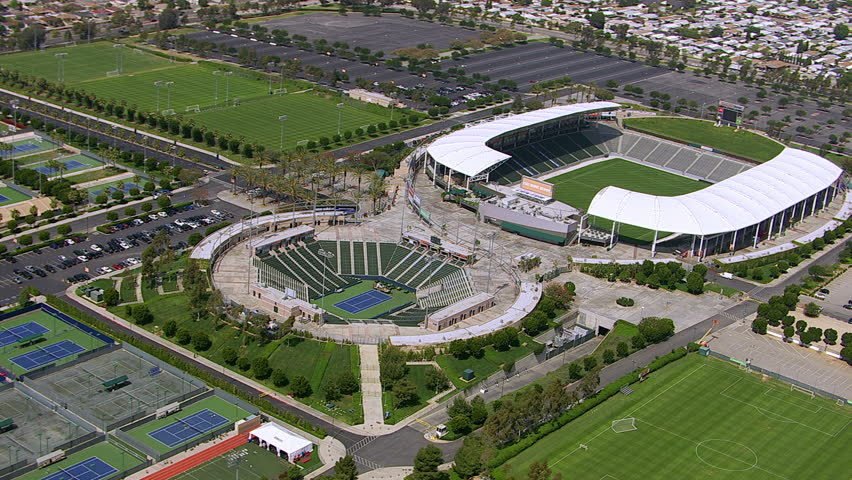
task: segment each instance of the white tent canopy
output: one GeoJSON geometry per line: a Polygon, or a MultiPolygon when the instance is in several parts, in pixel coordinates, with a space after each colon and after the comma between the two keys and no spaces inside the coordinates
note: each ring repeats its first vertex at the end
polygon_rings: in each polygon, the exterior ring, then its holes
{"type": "Polygon", "coordinates": [[[498,136],[545,122],[577,114],[587,114],[618,109],[621,105],[611,102],[591,102],[547,108],[507,117],[469,127],[449,134],[440,138],[427,147],[427,152],[438,163],[454,171],[470,177],[477,175],[510,158],[512,156],[487,147],[486,142],[498,136]]]}
{"type": "Polygon", "coordinates": [[[704,236],[736,231],[759,223],[832,186],[842,174],[842,170],[830,161],[811,153],[786,147],[779,155],[763,164],[698,191],[674,197],[657,196],[635,192],[613,186],[605,187],[596,194],[588,209],[588,214],[622,223],[657,231],[704,236]]]}
{"type": "Polygon", "coordinates": [[[256,429],[252,430],[249,434],[249,440],[258,439],[261,447],[269,449],[270,446],[275,448],[279,456],[285,456],[289,462],[293,463],[299,458],[312,452],[313,448],[312,442],[272,422],[269,422],[256,429]]]}

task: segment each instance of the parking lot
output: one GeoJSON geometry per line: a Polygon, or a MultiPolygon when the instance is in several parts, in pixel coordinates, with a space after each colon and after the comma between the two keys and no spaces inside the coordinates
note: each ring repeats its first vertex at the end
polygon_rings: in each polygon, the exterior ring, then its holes
{"type": "MultiPolygon", "coordinates": [[[[20,289],[30,284],[44,293],[60,293],[70,284],[86,280],[86,276],[93,277],[113,270],[125,268],[141,258],[141,253],[160,230],[170,236],[170,245],[175,248],[186,248],[189,236],[194,232],[203,233],[211,225],[224,221],[237,221],[248,212],[237,207],[214,199],[209,205],[200,207],[190,206],[181,210],[171,209],[146,220],[123,225],[110,234],[95,233],[82,238],[77,242],[50,247],[10,257],[14,260],[0,261],[0,305],[14,302],[20,289]],[[219,212],[219,216],[212,214],[213,210],[219,212]]],[[[15,244],[10,244],[8,248],[13,249],[15,244]]]]}

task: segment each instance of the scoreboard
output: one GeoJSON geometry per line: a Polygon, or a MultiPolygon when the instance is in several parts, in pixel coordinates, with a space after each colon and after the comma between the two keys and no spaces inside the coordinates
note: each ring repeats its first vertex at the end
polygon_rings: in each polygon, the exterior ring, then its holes
{"type": "Polygon", "coordinates": [[[744,106],[719,100],[719,103],[717,113],[717,122],[719,125],[741,127],[743,114],[745,108],[744,106]]]}

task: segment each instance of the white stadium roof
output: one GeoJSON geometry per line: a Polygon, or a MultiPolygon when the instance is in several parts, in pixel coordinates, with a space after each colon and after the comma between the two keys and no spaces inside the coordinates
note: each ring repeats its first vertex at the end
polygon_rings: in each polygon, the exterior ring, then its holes
{"type": "Polygon", "coordinates": [[[487,141],[500,135],[548,121],[576,114],[585,114],[621,108],[619,104],[610,102],[589,102],[537,110],[475,125],[449,134],[437,140],[427,147],[428,154],[437,162],[456,172],[469,176],[474,176],[512,157],[486,146],[487,141]]]}
{"type": "Polygon", "coordinates": [[[778,155],[769,161],[701,190],[674,197],[657,196],[635,192],[612,186],[606,187],[596,194],[587,210],[590,215],[662,232],[698,235],[710,235],[734,231],[754,225],[808,198],[832,185],[843,174],[840,168],[822,157],[798,149],[786,148],[778,155]]]}

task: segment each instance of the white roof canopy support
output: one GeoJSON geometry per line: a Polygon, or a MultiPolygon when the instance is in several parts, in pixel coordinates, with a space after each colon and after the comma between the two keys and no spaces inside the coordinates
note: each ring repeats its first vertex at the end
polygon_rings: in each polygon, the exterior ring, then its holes
{"type": "Polygon", "coordinates": [[[588,214],[622,223],[658,231],[705,236],[734,231],[754,225],[832,186],[842,176],[842,170],[830,161],[811,153],[786,147],[779,155],[765,163],[703,189],[683,195],[672,197],[657,196],[635,192],[612,186],[600,190],[593,199],[588,210],[588,214]]]}
{"type": "Polygon", "coordinates": [[[475,176],[511,158],[511,156],[493,149],[485,144],[490,140],[501,135],[565,117],[581,114],[588,114],[619,109],[621,105],[611,102],[592,102],[546,108],[478,124],[449,134],[440,138],[427,147],[428,154],[438,163],[454,171],[469,177],[475,176]]]}

